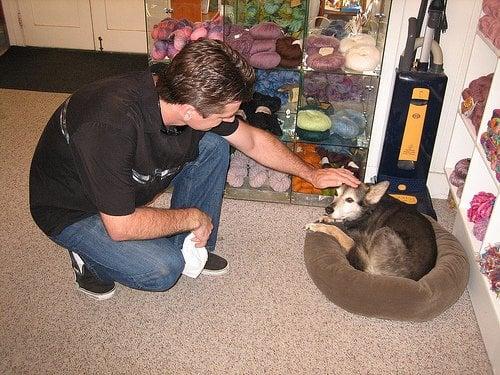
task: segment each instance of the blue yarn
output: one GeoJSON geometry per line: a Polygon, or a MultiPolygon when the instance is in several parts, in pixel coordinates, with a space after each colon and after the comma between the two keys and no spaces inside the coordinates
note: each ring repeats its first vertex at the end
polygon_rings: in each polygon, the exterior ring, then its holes
{"type": "Polygon", "coordinates": [[[333,116],[331,116],[332,123],[331,134],[336,134],[345,139],[353,139],[357,137],[363,133],[365,128],[365,123],[366,121],[364,115],[360,112],[350,109],[342,109],[335,112],[333,116]]]}
{"type": "Polygon", "coordinates": [[[263,94],[280,98],[283,105],[288,104],[288,93],[278,91],[278,89],[287,84],[299,84],[300,79],[299,72],[286,70],[271,70],[255,69],[256,75],[255,91],[263,94]]]}

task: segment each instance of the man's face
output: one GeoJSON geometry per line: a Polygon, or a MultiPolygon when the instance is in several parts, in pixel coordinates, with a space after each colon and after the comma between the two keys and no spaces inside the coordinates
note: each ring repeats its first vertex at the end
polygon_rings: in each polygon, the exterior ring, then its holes
{"type": "Polygon", "coordinates": [[[187,125],[194,129],[199,130],[207,131],[217,126],[222,122],[230,122],[234,121],[235,114],[239,109],[241,102],[232,102],[226,105],[221,113],[211,115],[205,118],[204,118],[195,110],[191,112],[191,118],[185,121],[187,125]]]}

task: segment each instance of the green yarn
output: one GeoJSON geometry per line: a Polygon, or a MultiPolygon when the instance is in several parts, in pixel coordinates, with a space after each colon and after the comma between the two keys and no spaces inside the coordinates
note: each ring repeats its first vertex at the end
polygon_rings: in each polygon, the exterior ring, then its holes
{"type": "Polygon", "coordinates": [[[331,120],[326,114],[318,110],[308,109],[310,110],[302,110],[298,112],[297,119],[297,126],[302,129],[310,131],[316,131],[320,132],[325,131],[330,129],[332,125],[331,120]]]}

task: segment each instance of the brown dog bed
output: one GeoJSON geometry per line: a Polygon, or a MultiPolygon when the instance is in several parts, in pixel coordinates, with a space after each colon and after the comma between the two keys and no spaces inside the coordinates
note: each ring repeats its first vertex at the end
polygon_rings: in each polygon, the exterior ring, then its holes
{"type": "Polygon", "coordinates": [[[306,268],[313,281],[322,293],[336,305],[350,312],[370,317],[404,321],[425,321],[433,319],[455,303],[462,294],[468,282],[469,268],[465,252],[457,239],[438,224],[435,220],[430,219],[433,225],[437,241],[438,253],[435,267],[426,275],[418,281],[398,277],[373,275],[354,269],[347,260],[344,251],[333,237],[323,233],[315,232],[307,232],[305,241],[304,252],[306,268]]]}

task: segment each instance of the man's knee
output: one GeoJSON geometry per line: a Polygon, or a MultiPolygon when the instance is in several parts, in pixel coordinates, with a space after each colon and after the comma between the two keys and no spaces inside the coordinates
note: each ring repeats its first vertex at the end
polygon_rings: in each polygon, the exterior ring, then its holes
{"type": "Polygon", "coordinates": [[[157,264],[154,269],[149,272],[136,275],[131,275],[130,277],[133,281],[131,286],[141,290],[150,291],[165,291],[174,286],[180,277],[184,268],[184,262],[176,262],[174,263],[165,263],[157,264]]]}

